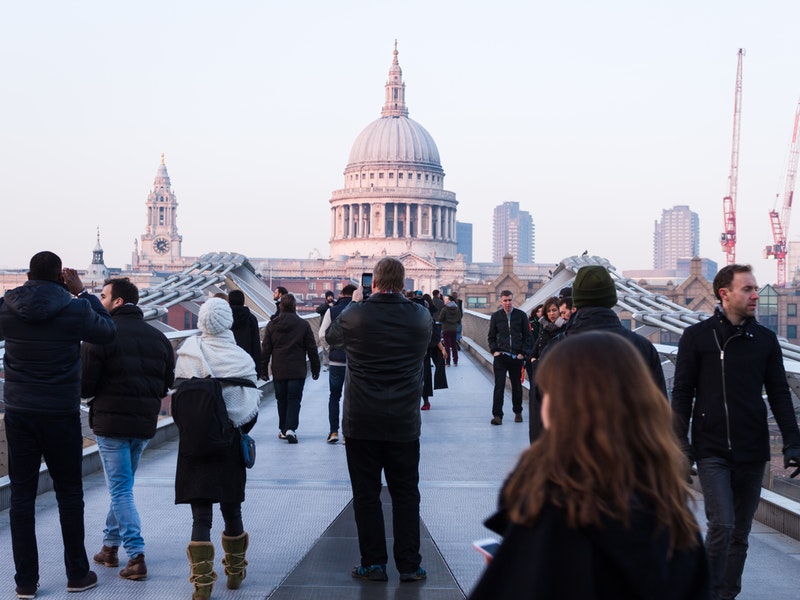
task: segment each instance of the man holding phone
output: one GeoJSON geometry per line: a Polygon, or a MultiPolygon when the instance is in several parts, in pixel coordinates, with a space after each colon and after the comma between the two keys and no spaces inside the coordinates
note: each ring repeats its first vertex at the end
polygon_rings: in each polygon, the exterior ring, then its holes
{"type": "Polygon", "coordinates": [[[9,514],[17,597],[34,598],[39,582],[39,564],[35,528],[35,506],[40,465],[43,457],[55,487],[60,516],[68,592],[82,592],[97,585],[97,575],[90,570],[84,543],[84,509],[82,479],[82,439],[80,412],[81,380],[80,342],[85,341],[100,344],[110,343],[116,335],[115,325],[100,300],[86,290],[74,269],[62,269],[61,259],[53,252],[43,251],[31,257],[27,283],[7,292],[0,301],[0,337],[5,338],[5,425],[8,450],[11,497],[9,514]]]}
{"type": "MultiPolygon", "coordinates": [[[[344,348],[347,360],[342,427],[346,440],[346,453],[353,494],[353,505],[358,533],[361,561],[351,572],[352,578],[383,583],[388,580],[386,538],[380,492],[383,471],[392,497],[394,532],[394,560],[402,582],[415,582],[426,578],[426,572],[420,565],[419,468],[421,423],[419,405],[423,380],[423,361],[431,335],[433,321],[428,309],[403,297],[405,271],[402,263],[394,258],[387,257],[379,260],[374,269],[373,293],[365,301],[354,300],[332,323],[325,336],[330,346],[344,348]]],[[[362,277],[362,285],[370,280],[366,272],[362,277]]]]}

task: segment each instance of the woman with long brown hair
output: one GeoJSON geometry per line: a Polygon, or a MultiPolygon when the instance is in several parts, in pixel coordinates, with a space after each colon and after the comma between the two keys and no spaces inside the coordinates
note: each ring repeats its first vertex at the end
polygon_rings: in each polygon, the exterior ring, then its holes
{"type": "Polygon", "coordinates": [[[548,351],[537,373],[537,384],[543,392],[542,417],[545,431],[524,454],[504,485],[500,498],[501,510],[486,522],[487,526],[505,537],[471,596],[471,600],[494,599],[659,599],[680,600],[709,598],[707,567],[698,525],[689,507],[690,496],[686,481],[689,466],[673,434],[670,408],[635,348],[623,337],[609,333],[590,332],[566,338],[548,351]]]}

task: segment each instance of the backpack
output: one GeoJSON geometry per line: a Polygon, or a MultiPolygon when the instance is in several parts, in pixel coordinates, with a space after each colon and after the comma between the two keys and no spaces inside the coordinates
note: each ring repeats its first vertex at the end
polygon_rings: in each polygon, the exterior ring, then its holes
{"type": "Polygon", "coordinates": [[[194,377],[180,384],[172,396],[171,403],[172,417],[179,430],[179,453],[184,456],[194,458],[209,458],[223,455],[233,442],[235,428],[229,418],[222,394],[222,383],[250,387],[256,387],[250,380],[235,378],[194,377]]]}

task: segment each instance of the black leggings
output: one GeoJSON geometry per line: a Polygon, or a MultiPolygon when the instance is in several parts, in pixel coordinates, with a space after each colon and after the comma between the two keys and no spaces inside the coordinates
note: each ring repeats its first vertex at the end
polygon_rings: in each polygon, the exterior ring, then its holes
{"type": "MultiPolygon", "coordinates": [[[[213,503],[204,501],[191,502],[193,522],[191,538],[192,541],[211,541],[210,537],[213,515],[213,503]]],[[[232,503],[220,502],[220,508],[225,524],[224,535],[234,537],[241,535],[244,532],[241,511],[241,503],[232,503]]]]}

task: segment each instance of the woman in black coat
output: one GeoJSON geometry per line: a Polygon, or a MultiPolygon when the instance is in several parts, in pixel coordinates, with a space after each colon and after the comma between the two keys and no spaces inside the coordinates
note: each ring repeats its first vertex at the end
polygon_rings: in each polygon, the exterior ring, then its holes
{"type": "MultiPolygon", "coordinates": [[[[199,458],[184,455],[179,448],[175,486],[176,504],[191,504],[193,521],[191,539],[187,551],[192,571],[190,579],[194,586],[193,598],[208,598],[217,576],[213,569],[214,545],[210,540],[213,504],[219,503],[225,525],[222,535],[222,545],[226,555],[223,559],[228,589],[238,589],[245,577],[245,553],[249,544],[249,537],[242,523],[241,505],[245,497],[246,472],[240,448],[241,437],[237,429],[233,441],[222,454],[199,458]]],[[[211,298],[202,305],[197,318],[201,336],[187,338],[177,351],[176,382],[196,377],[233,378],[248,380],[253,386],[223,384],[222,393],[228,418],[235,427],[241,427],[244,432],[249,431],[257,421],[260,392],[256,387],[256,367],[249,354],[237,345],[231,329],[233,318],[231,309],[227,302],[218,298],[211,298]]]]}
{"type": "Polygon", "coordinates": [[[686,478],[689,467],[672,429],[670,409],[635,347],[618,334],[591,332],[564,339],[547,352],[536,377],[543,394],[542,416],[545,432],[523,455],[501,490],[501,510],[485,523],[504,538],[471,595],[469,600],[707,600],[710,596],[708,572],[699,528],[689,505],[691,498],[686,478]]]}

